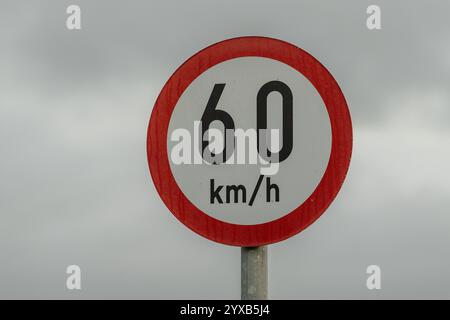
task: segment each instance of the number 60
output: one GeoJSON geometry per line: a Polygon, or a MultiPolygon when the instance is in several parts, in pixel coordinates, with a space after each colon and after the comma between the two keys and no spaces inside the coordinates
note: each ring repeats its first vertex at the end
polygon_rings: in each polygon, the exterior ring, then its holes
{"type": "MultiPolygon", "coordinates": [[[[256,122],[257,133],[267,128],[267,99],[269,94],[273,92],[279,92],[282,97],[282,137],[283,145],[279,152],[271,156],[272,152],[267,148],[266,152],[261,152],[259,138],[259,134],[257,134],[257,143],[258,152],[263,159],[270,160],[267,158],[276,159],[280,162],[284,161],[291,153],[293,146],[293,97],[292,92],[286,84],[280,81],[270,81],[263,85],[257,93],[256,106],[257,124],[256,122]]],[[[225,111],[216,108],[219,100],[223,92],[225,85],[224,83],[215,84],[201,119],[202,123],[202,138],[213,121],[220,121],[224,126],[224,130],[235,130],[235,125],[231,116],[225,111]]],[[[234,150],[226,150],[225,147],[222,153],[224,162],[228,160],[234,150]]],[[[202,152],[208,146],[209,142],[202,140],[202,152]]],[[[226,140],[223,145],[226,146],[226,140]]],[[[231,145],[234,147],[234,143],[231,145]]]]}

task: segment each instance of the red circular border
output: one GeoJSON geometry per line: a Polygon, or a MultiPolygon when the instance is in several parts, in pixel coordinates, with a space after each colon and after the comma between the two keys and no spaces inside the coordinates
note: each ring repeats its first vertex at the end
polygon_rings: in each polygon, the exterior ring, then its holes
{"type": "Polygon", "coordinates": [[[175,217],[195,232],[211,240],[228,245],[252,247],[273,243],[284,240],[302,231],[320,217],[335,198],[345,178],[349,166],[352,149],[352,126],[348,107],[340,87],[325,67],[307,52],[289,43],[271,38],[250,36],[228,39],[212,45],[200,51],[183,63],[168,80],[158,97],[152,112],[147,135],[147,153],[151,176],[159,194],[165,204],[175,217]],[[328,166],[319,184],[307,200],[291,212],[280,218],[266,223],[254,225],[240,225],[224,222],[214,218],[201,211],[188,200],[177,184],[171,171],[167,151],[167,133],[170,119],[176,103],[186,88],[201,74],[211,67],[227,60],[246,56],[256,56],[274,59],[287,64],[301,73],[313,84],[325,103],[330,119],[332,131],[332,147],[328,166]]]}

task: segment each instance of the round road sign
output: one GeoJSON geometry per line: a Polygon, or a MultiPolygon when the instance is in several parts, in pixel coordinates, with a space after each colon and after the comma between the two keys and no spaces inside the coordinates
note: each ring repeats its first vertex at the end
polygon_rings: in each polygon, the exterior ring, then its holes
{"type": "Polygon", "coordinates": [[[156,189],[167,207],[181,222],[200,235],[217,242],[238,246],[257,246],[277,242],[293,236],[315,221],[327,208],[336,196],[345,178],[350,161],[352,146],[352,131],[350,115],[345,99],[336,81],[323,65],[305,51],[284,41],[261,37],[241,37],[220,42],[201,50],[181,65],[164,86],[155,104],[148,129],[147,146],[149,167],[156,189]]]}

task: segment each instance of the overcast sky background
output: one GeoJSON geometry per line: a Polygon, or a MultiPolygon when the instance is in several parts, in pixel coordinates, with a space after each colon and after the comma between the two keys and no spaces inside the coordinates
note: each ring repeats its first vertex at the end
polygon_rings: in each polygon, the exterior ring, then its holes
{"type": "Polygon", "coordinates": [[[288,41],[308,51],[326,66],[342,88],[351,111],[354,129],[354,148],[349,174],[336,200],[319,220],[299,235],[269,247],[269,291],[272,299],[335,298],[450,298],[450,48],[449,1],[113,1],[34,1],[0,0],[0,298],[191,298],[240,299],[240,249],[211,242],[193,233],[175,219],[159,198],[150,178],[146,155],[146,130],[153,105],[165,82],[180,64],[200,49],[224,39],[247,35],[270,36],[288,41]],[[82,268],[82,291],[67,291],[65,268],[73,263],[82,268]],[[82,31],[66,30],[66,7],[76,3],[82,8],[82,31]],[[369,4],[379,4],[382,11],[382,30],[371,31],[366,28],[366,9],[369,4]],[[366,287],[366,267],[372,264],[380,265],[382,272],[382,290],[369,291],[366,287]]]}

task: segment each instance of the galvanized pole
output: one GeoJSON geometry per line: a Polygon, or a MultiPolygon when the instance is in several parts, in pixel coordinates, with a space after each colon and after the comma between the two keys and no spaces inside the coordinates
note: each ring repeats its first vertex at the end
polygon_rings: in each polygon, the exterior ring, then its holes
{"type": "Polygon", "coordinates": [[[241,300],[264,300],[268,298],[268,259],[267,246],[262,246],[258,247],[241,247],[241,300]]]}

